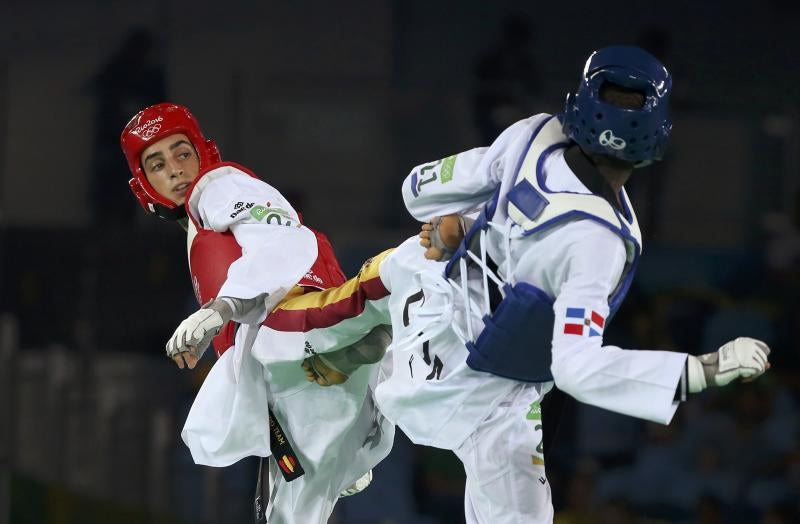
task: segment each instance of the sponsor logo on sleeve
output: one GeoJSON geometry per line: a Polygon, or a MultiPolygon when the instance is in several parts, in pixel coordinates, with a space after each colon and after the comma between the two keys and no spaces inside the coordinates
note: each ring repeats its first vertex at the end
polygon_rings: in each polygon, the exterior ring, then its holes
{"type": "Polygon", "coordinates": [[[324,282],[323,279],[315,274],[310,270],[304,275],[303,279],[309,280],[321,285],[325,283],[324,282]]]}
{"type": "Polygon", "coordinates": [[[284,225],[289,226],[293,225],[291,217],[287,211],[278,207],[271,207],[268,201],[267,206],[257,205],[250,210],[250,214],[256,221],[264,221],[269,224],[274,223],[278,225],[284,225]]]}
{"type": "Polygon", "coordinates": [[[240,202],[235,202],[233,211],[230,215],[230,218],[236,218],[240,214],[245,211],[254,207],[256,205],[253,203],[240,202]]]}
{"type": "Polygon", "coordinates": [[[574,308],[568,307],[566,311],[566,321],[563,329],[563,333],[572,335],[593,337],[602,335],[605,322],[605,318],[595,311],[584,308],[574,308]]]}
{"type": "Polygon", "coordinates": [[[526,420],[541,420],[541,405],[539,401],[535,401],[530,404],[529,411],[526,416],[526,420]]]}
{"type": "Polygon", "coordinates": [[[259,221],[263,220],[267,213],[267,208],[261,205],[257,205],[250,210],[250,213],[253,218],[259,221]]]}
{"type": "Polygon", "coordinates": [[[451,181],[453,177],[455,164],[457,155],[453,155],[446,158],[442,161],[442,165],[440,175],[440,183],[443,184],[447,183],[451,181]]]}

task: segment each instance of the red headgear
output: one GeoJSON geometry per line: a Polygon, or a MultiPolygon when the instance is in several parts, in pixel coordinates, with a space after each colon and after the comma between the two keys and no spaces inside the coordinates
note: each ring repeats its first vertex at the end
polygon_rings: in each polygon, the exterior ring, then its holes
{"type": "Polygon", "coordinates": [[[132,191],[144,209],[163,218],[176,219],[185,216],[184,207],[178,205],[158,194],[148,181],[141,164],[141,154],[151,144],[170,135],[182,133],[188,137],[198,155],[200,169],[221,161],[220,154],[215,142],[204,137],[196,119],[186,107],[169,103],[161,103],[146,108],[135,115],[125,127],[120,138],[121,147],[124,153],[133,176],[129,182],[132,191]]]}

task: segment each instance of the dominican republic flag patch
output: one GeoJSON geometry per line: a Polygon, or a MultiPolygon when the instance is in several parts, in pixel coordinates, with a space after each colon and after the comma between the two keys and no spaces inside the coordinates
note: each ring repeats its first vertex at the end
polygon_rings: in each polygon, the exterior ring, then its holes
{"type": "Polygon", "coordinates": [[[604,317],[595,311],[582,308],[567,308],[566,315],[566,321],[563,333],[567,334],[592,337],[602,335],[605,319],[604,317]]]}

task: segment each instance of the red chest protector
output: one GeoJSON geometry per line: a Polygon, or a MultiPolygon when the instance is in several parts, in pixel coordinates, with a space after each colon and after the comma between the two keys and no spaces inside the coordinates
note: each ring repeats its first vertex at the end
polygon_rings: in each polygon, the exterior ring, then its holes
{"type": "MultiPolygon", "coordinates": [[[[242,256],[242,250],[231,231],[222,233],[200,228],[187,207],[187,212],[197,231],[189,247],[189,260],[192,285],[199,304],[204,304],[215,298],[227,278],[228,267],[242,256]]],[[[312,229],[317,241],[318,256],[311,268],[300,280],[297,285],[315,289],[324,289],[342,284],[346,279],[330,243],[325,235],[312,229]]],[[[233,345],[236,328],[235,322],[228,322],[213,340],[214,349],[218,356],[233,345]]],[[[231,165],[255,177],[253,173],[238,165],[231,165]]],[[[224,164],[214,164],[211,170],[224,164]]],[[[203,173],[195,181],[199,180],[203,173]]]]}

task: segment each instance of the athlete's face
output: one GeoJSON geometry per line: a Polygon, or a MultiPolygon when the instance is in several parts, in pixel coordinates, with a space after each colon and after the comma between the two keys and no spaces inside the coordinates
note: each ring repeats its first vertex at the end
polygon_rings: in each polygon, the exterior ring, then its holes
{"type": "Polygon", "coordinates": [[[143,151],[140,158],[143,169],[151,186],[162,196],[180,206],[184,203],[187,190],[190,184],[199,175],[199,159],[194,148],[185,134],[179,133],[164,138],[154,143],[143,151]]]}

